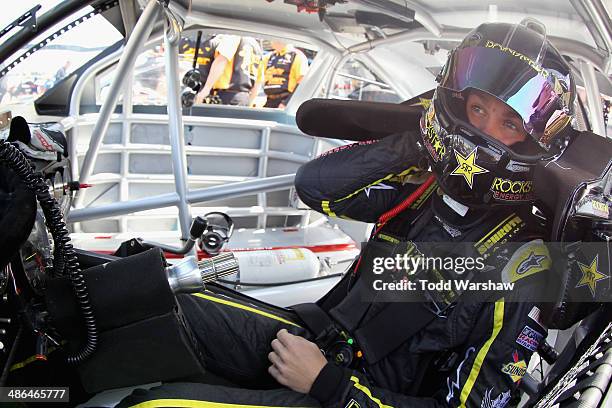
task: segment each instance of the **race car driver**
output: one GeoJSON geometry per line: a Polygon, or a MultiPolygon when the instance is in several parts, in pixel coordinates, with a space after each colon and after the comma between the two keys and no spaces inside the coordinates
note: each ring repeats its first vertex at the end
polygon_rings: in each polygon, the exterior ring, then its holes
{"type": "Polygon", "coordinates": [[[338,148],[302,166],[296,176],[296,189],[304,202],[323,214],[377,223],[372,237],[342,281],[315,304],[298,305],[291,310],[276,308],[224,289],[179,297],[180,304],[198,339],[210,371],[243,388],[232,388],[216,385],[176,383],[136,392],[122,401],[122,406],[231,406],[418,407],[471,407],[502,408],[517,403],[518,389],[531,356],[545,336],[545,306],[537,301],[551,275],[551,257],[542,240],[546,235],[541,218],[533,216],[533,173],[536,162],[560,153],[572,119],[575,87],[568,64],[545,36],[542,28],[530,22],[520,24],[490,23],[479,25],[449,56],[432,99],[419,101],[425,107],[419,130],[389,136],[379,141],[363,142],[338,148]],[[422,302],[377,302],[367,297],[372,255],[389,255],[388,249],[422,248],[423,242],[473,243],[474,251],[498,266],[487,271],[517,285],[503,296],[473,298],[462,302],[463,294],[424,292],[422,302]],[[426,158],[435,179],[433,183],[422,158],[426,158]]]}

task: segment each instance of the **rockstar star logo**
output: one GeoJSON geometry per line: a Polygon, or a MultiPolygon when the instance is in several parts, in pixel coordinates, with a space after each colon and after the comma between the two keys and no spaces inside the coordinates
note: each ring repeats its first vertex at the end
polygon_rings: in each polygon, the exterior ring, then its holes
{"type": "Polygon", "coordinates": [[[467,158],[463,156],[455,150],[454,152],[458,165],[456,169],[450,175],[458,175],[463,176],[471,189],[473,188],[473,179],[476,174],[487,173],[487,170],[475,164],[477,148],[473,149],[467,157],[467,158]]]}
{"type": "Polygon", "coordinates": [[[442,146],[439,140],[436,140],[434,143],[434,149],[437,151],[435,152],[440,152],[442,148],[442,146]]]}
{"type": "Polygon", "coordinates": [[[588,286],[591,293],[594,298],[595,296],[596,285],[598,281],[608,278],[608,276],[598,271],[598,256],[597,254],[589,266],[585,265],[580,262],[578,264],[582,272],[582,276],[576,287],[588,286]]]}

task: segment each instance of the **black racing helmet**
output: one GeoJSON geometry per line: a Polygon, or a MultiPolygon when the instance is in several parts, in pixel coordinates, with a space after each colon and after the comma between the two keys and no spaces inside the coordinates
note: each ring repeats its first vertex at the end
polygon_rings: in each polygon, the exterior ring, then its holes
{"type": "Polygon", "coordinates": [[[448,60],[437,79],[439,85],[428,108],[421,118],[421,134],[433,170],[442,189],[455,200],[471,207],[514,204],[534,201],[533,176],[536,163],[542,160],[549,160],[562,152],[566,144],[572,119],[575,94],[575,83],[568,64],[556,48],[547,40],[544,27],[535,20],[527,19],[518,24],[494,23],[482,24],[468,34],[461,44],[450,53],[448,60]],[[466,104],[470,92],[484,92],[504,103],[518,115],[528,136],[525,141],[508,146],[473,126],[467,118],[466,104]]]}

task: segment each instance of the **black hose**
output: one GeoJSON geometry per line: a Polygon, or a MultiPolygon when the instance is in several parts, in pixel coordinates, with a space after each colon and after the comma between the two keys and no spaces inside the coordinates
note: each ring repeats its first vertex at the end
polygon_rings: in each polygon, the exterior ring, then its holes
{"type": "Polygon", "coordinates": [[[196,241],[192,239],[188,239],[182,248],[178,248],[160,243],[149,241],[139,239],[141,245],[148,249],[154,248],[158,248],[162,249],[162,251],[171,253],[181,255],[187,254],[195,245],[196,241]]]}
{"type": "Polygon", "coordinates": [[[197,34],[196,45],[194,55],[192,70],[197,68],[197,62],[201,45],[202,32],[200,29],[197,34]]]}
{"type": "Polygon", "coordinates": [[[51,196],[49,189],[43,177],[33,171],[31,163],[20,150],[4,140],[0,140],[0,162],[6,163],[9,168],[16,173],[28,188],[34,192],[46,218],[46,223],[54,239],[57,251],[60,255],[60,267],[54,262],[54,273],[66,275],[70,278],[81,312],[86,328],[86,343],[80,351],[67,358],[69,363],[77,363],[86,359],[95,351],[98,341],[98,334],[94,315],[85,281],[79,265],[76,253],[70,241],[69,234],[57,201],[51,196]]]}

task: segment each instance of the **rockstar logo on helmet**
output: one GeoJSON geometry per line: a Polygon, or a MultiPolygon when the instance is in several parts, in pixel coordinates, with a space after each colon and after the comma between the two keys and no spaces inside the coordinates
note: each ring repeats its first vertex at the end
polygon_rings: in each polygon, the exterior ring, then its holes
{"type": "Polygon", "coordinates": [[[488,172],[489,171],[479,166],[475,163],[477,148],[473,149],[467,157],[465,157],[455,150],[454,152],[458,165],[450,174],[453,175],[463,176],[471,190],[473,187],[473,180],[475,175],[488,172]]]}

